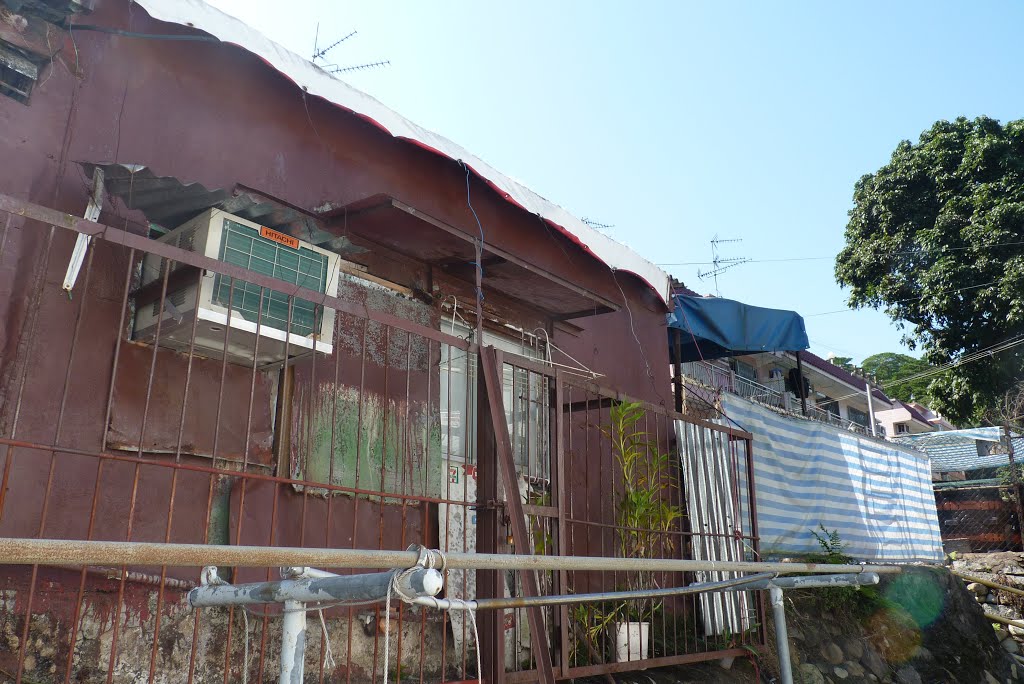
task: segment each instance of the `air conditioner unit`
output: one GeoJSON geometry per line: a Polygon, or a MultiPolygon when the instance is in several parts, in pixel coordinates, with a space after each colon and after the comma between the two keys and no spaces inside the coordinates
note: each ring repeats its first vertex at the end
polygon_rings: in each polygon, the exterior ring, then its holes
{"type": "MultiPolygon", "coordinates": [[[[289,317],[288,296],[285,292],[263,289],[254,284],[237,280],[207,270],[182,284],[171,272],[163,309],[158,345],[188,351],[194,323],[196,353],[217,358],[224,354],[226,329],[228,358],[235,362],[264,364],[282,360],[286,355],[293,356],[312,350],[328,354],[333,352],[334,310],[316,302],[294,299],[289,317]],[[232,312],[228,317],[229,297],[232,312]]],[[[217,209],[210,209],[161,237],[160,241],[333,297],[337,293],[339,273],[339,255],[217,209]]],[[[134,339],[147,342],[155,341],[161,305],[159,300],[138,308],[134,323],[134,339]]],[[[142,265],[142,285],[161,281],[164,259],[147,253],[142,265]]]]}

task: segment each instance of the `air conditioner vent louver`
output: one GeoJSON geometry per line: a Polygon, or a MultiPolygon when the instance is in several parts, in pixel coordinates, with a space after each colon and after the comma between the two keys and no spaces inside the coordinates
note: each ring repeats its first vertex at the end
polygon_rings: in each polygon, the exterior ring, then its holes
{"type": "MultiPolygon", "coordinates": [[[[324,292],[329,267],[327,256],[306,247],[294,249],[261,237],[258,230],[231,220],[225,220],[219,258],[228,263],[246,267],[256,272],[282,280],[288,283],[316,291],[324,292]]],[[[289,326],[289,310],[288,295],[284,292],[263,290],[261,304],[261,288],[248,282],[232,282],[231,278],[216,276],[213,302],[227,307],[230,299],[231,309],[239,312],[247,320],[283,330],[289,326]]],[[[313,302],[295,299],[290,308],[291,333],[308,336],[319,330],[320,309],[313,302]]]]}

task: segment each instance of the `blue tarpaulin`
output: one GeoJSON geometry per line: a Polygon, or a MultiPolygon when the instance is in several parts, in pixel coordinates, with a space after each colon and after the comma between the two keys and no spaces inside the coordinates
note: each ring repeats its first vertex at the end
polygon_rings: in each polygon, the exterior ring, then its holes
{"type": "Polygon", "coordinates": [[[732,300],[710,297],[696,297],[676,294],[673,298],[674,310],[668,316],[670,354],[675,361],[675,345],[672,339],[676,329],[681,331],[681,362],[775,351],[799,351],[809,348],[809,343],[802,317],[796,312],[751,306],[732,300]]]}

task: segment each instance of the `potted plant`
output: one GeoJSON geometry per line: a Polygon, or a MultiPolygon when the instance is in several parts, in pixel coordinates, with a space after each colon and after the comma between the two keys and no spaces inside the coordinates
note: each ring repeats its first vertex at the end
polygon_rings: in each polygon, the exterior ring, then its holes
{"type": "MultiPolygon", "coordinates": [[[[646,558],[663,557],[674,550],[674,540],[670,533],[683,514],[680,507],[670,504],[666,490],[669,486],[667,479],[671,462],[669,454],[662,452],[641,425],[646,411],[640,403],[623,401],[613,404],[610,411],[610,425],[603,431],[612,443],[612,450],[621,478],[622,491],[616,505],[616,536],[619,556],[623,558],[646,558]]],[[[603,622],[613,626],[616,661],[621,662],[646,659],[649,653],[651,619],[661,602],[643,601],[619,604],[603,622]]],[[[656,573],[648,571],[627,573],[626,587],[632,592],[658,587],[656,573]]]]}

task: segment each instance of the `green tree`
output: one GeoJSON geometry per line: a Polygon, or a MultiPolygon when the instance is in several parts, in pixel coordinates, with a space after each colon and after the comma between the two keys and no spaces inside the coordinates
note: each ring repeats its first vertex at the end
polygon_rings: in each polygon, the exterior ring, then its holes
{"type": "Polygon", "coordinates": [[[907,402],[914,400],[930,407],[931,399],[928,389],[930,378],[923,378],[889,385],[894,380],[905,378],[926,371],[931,367],[924,361],[905,354],[895,353],[880,353],[865,358],[862,364],[863,369],[875,376],[879,384],[885,386],[885,391],[888,396],[907,402]]]}
{"type": "Polygon", "coordinates": [[[852,373],[856,368],[852,362],[852,357],[835,356],[829,359],[832,364],[840,367],[852,373]]]}
{"type": "MultiPolygon", "coordinates": [[[[911,349],[921,348],[924,360],[934,366],[958,360],[1024,334],[1024,119],[1002,124],[990,118],[936,122],[915,144],[905,140],[898,145],[887,165],[857,181],[846,231],[846,245],[837,257],[835,273],[838,283],[850,289],[850,306],[882,309],[905,331],[904,340],[911,349]]],[[[955,422],[976,422],[1024,373],[1024,356],[1019,345],[952,368],[930,381],[930,397],[934,407],[955,422]]]]}

